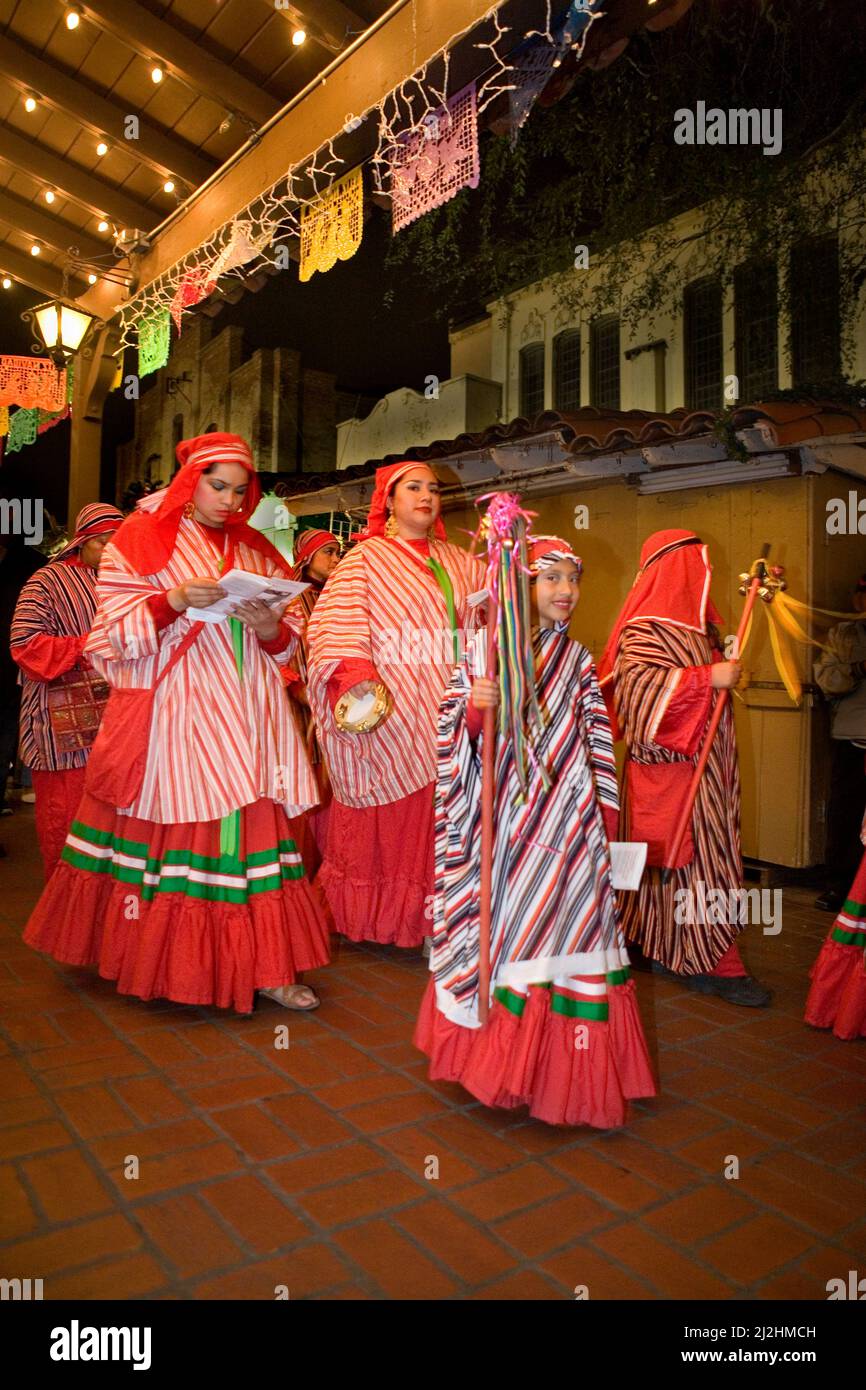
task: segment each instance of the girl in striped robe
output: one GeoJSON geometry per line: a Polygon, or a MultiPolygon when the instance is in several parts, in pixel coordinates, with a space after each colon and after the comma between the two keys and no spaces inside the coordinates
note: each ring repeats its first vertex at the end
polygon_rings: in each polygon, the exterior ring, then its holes
{"type": "Polygon", "coordinates": [[[616,720],[627,745],[620,838],[648,842],[647,865],[639,891],[623,900],[623,922],[628,939],[637,943],[657,972],[681,979],[689,988],[745,1007],[767,1005],[771,994],[746,972],[735,941],[742,928],[742,864],[740,850],[740,786],[733,714],[730,703],[725,708],[698,791],[688,832],[669,883],[662,885],[662,871],[719,689],[733,687],[740,678],[740,664],[722,660],[717,624],[723,620],[709,597],[711,570],[707,548],[692,531],[668,530],[653,534],[642,547],[640,569],[598,667],[603,687],[612,685],[616,720]]]}
{"type": "MultiPolygon", "coordinates": [[[[866,852],[864,852],[853,882],[811,971],[811,985],[806,1005],[805,1022],[816,1028],[831,1028],[839,1039],[850,1040],[866,1037],[866,852]]],[[[860,836],[861,843],[866,845],[866,814],[864,814],[860,836]]]]}
{"type": "Polygon", "coordinates": [[[497,734],[491,929],[491,1010],[484,1026],[479,1024],[478,1003],[482,709],[498,702],[498,684],[485,679],[486,633],[480,631],[454,675],[440,707],[436,799],[436,888],[431,978],[416,1026],[415,1044],[430,1057],[430,1078],[457,1081],[486,1105],[509,1108],[527,1104],[532,1116],[550,1123],[611,1128],[624,1123],[627,1099],[656,1094],[611,884],[608,838],[616,826],[618,797],[610,728],[589,651],[567,636],[568,621],[578,600],[581,561],[559,537],[538,537],[530,545],[536,685],[543,723],[532,747],[527,795],[523,797],[510,739],[497,734]],[[551,785],[546,792],[540,768],[545,768],[551,785]]]}
{"type": "Polygon", "coordinates": [[[379,469],[365,537],[341,562],[327,584],[309,622],[308,692],[333,789],[326,854],[316,882],[323,886],[338,931],[351,939],[420,947],[428,928],[433,888],[433,785],[436,772],[436,723],[439,703],[460,652],[463,632],[474,627],[477,610],[469,600],[482,597],[482,563],[445,539],[437,479],[429,466],[403,461],[379,469]],[[362,733],[344,732],[335,721],[334,708],[344,692],[363,694],[384,685],[390,696],[390,713],[374,730],[362,733]]]}
{"type": "Polygon", "coordinates": [[[84,650],[96,609],[97,570],[104,545],[125,519],[115,507],[99,503],[85,505],[77,517],[73,538],[54,560],[39,570],[22,588],[11,624],[10,651],[21,671],[20,758],[32,773],[35,802],[36,831],[47,881],[55,868],[82,794],[86,764],[97,727],[95,721],[104,696],[84,650]],[[68,707],[52,719],[52,700],[59,695],[68,696],[68,707]],[[89,686],[92,701],[86,707],[78,703],[89,686]],[[93,720],[93,728],[86,728],[82,720],[93,720]]]}
{"type": "MultiPolygon", "coordinates": [[[[186,610],[208,607],[222,596],[218,575],[236,568],[266,576],[287,575],[287,567],[269,542],[246,523],[261,495],[249,446],[237,436],[212,433],[178,444],[180,470],[168,488],[145,499],[104,550],[97,587],[98,611],[86,651],[113,688],[148,691],[161,671],[171,668],[154,692],[143,778],[131,805],[111,806],[86,790],[58,866],[29,919],[24,940],[69,965],[94,965],[124,993],[251,1011],[256,989],[270,993],[288,1008],[312,1009],[319,1001],[297,974],[325,964],[330,956],[326,920],[290,834],[288,820],[317,803],[316,783],[288,705],[280,672],[297,643],[294,626],[260,601],[242,604],[229,621],[195,623],[186,610]]],[[[103,760],[122,768],[128,750],[107,745],[108,716],[102,727],[103,760]]]]}

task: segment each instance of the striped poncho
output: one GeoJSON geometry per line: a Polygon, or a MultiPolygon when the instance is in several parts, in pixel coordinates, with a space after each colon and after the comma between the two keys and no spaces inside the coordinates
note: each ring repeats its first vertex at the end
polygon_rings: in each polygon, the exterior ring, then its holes
{"type": "MultiPolygon", "coordinates": [[[[491,942],[491,985],[525,992],[529,985],[547,982],[573,987],[575,976],[610,976],[628,965],[616,914],[603,809],[617,810],[618,796],[610,727],[589,651],[561,630],[540,630],[534,636],[537,689],[545,726],[535,744],[536,765],[531,769],[527,797],[522,801],[510,740],[497,737],[491,942]],[[545,765],[553,785],[546,791],[537,765],[545,765]]],[[[434,901],[434,939],[430,967],[435,978],[436,1007],[449,1021],[472,1029],[478,1026],[479,853],[481,809],[481,739],[473,743],[467,722],[467,702],[473,678],[484,674],[487,634],[480,630],[451,682],[440,710],[436,794],[436,895],[434,901]]],[[[603,982],[584,990],[606,990],[603,982]]]]}
{"type": "MultiPolygon", "coordinates": [[[[420,553],[402,541],[369,538],[345,557],[327,582],[308,625],[308,692],[337,800],[350,808],[392,804],[432,783],[435,777],[435,738],[438,707],[455,662],[452,620],[442,589],[420,553]],[[392,696],[393,710],[378,728],[361,736],[338,730],[328,696],[328,684],[346,668],[352,672],[348,685],[364,679],[382,680],[392,696]]],[[[482,563],[454,544],[433,540],[428,551],[450,580],[458,641],[475,628],[478,610],[467,601],[482,588],[484,573],[482,563]]]]}
{"type": "Polygon", "coordinates": [[[64,751],[58,749],[50,722],[48,696],[51,682],[82,664],[82,654],[96,608],[96,569],[75,559],[54,560],[36,572],[21,591],[10,631],[11,652],[21,670],[22,697],[20,723],[20,756],[25,766],[36,771],[62,771],[87,766],[89,748],[64,751]]]}
{"type": "MultiPolygon", "coordinates": [[[[145,775],[139,797],[127,813],[144,820],[173,824],[213,821],[265,797],[282,805],[288,816],[296,816],[319,801],[315,779],[288,705],[279,668],[291,658],[295,638],[276,656],[265,651],[251,628],[243,631],[243,677],[239,680],[229,623],[209,623],[156,691],[145,775]]],[[[183,517],[169,561],[160,572],[142,578],[113,544],[107,545],[101,561],[97,589],[99,607],[87,649],[93,665],[117,688],[149,688],[189,629],[191,619],[184,613],[160,632],[148,601],[193,577],[218,577],[221,554],[201,526],[183,517]]],[[[232,567],[264,575],[280,573],[274,560],[241,540],[234,548],[232,567]]],[[[282,622],[293,625],[289,611],[282,622]]]]}

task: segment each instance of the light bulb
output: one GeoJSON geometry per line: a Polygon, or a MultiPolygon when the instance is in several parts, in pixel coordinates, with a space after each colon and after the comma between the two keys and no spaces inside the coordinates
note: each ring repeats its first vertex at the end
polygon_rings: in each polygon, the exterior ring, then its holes
{"type": "Polygon", "coordinates": [[[105,141],[101,141],[96,147],[96,151],[97,155],[101,157],[105,155],[108,151],[108,146],[105,141]]]}
{"type": "Polygon", "coordinates": [[[49,189],[44,191],[44,196],[47,203],[52,204],[55,200],[56,197],[55,192],[49,189]]]}
{"type": "Polygon", "coordinates": [[[175,188],[174,180],[168,179],[163,186],[164,192],[171,194],[175,188]]]}
{"type": "Polygon", "coordinates": [[[294,31],[292,38],[293,45],[297,47],[303,44],[306,38],[305,30],[299,29],[294,31]]]}
{"type": "Polygon", "coordinates": [[[35,257],[41,254],[41,248],[38,244],[34,243],[30,249],[30,254],[35,257]]]}
{"type": "Polygon", "coordinates": [[[97,281],[97,276],[94,272],[89,273],[87,278],[90,285],[94,285],[97,281]]]}
{"type": "Polygon", "coordinates": [[[161,66],[155,65],[151,70],[151,78],[154,83],[158,84],[162,82],[164,76],[164,72],[161,66]]]}
{"type": "Polygon", "coordinates": [[[66,19],[66,26],[68,30],[73,31],[79,26],[81,17],[80,12],[72,6],[67,10],[66,19]]]}
{"type": "Polygon", "coordinates": [[[109,229],[109,223],[103,219],[98,224],[98,231],[105,234],[109,229]]]}
{"type": "Polygon", "coordinates": [[[4,276],[2,280],[2,288],[6,290],[10,289],[12,285],[12,280],[8,276],[4,276]]]}
{"type": "Polygon", "coordinates": [[[36,97],[31,94],[27,94],[24,100],[25,109],[28,113],[32,113],[36,109],[37,103],[36,97]]]}

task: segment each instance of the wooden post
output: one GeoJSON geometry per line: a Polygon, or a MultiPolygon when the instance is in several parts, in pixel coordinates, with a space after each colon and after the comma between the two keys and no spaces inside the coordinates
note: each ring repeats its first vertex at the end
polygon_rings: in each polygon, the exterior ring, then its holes
{"type": "Polygon", "coordinates": [[[115,376],[117,364],[115,354],[119,347],[119,328],[115,325],[108,325],[95,336],[90,346],[75,357],[70,448],[68,498],[68,526],[72,525],[78,512],[86,504],[101,500],[113,500],[100,498],[100,473],[102,434],[102,414],[105,400],[115,376]]]}

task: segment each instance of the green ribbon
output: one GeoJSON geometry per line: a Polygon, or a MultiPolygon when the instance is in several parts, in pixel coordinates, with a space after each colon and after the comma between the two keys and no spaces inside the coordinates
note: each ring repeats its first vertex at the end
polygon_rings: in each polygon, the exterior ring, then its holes
{"type": "MultiPolygon", "coordinates": [[[[237,861],[240,838],[240,808],[221,818],[220,827],[220,854],[237,861]]],[[[230,616],[229,620],[233,650],[239,681],[243,681],[244,626],[238,619],[230,616]]]]}
{"type": "Polygon", "coordinates": [[[459,663],[461,655],[457,623],[456,608],[453,587],[450,577],[440,562],[431,556],[426,559],[427,566],[433,574],[443,594],[446,604],[452,636],[454,659],[455,664],[459,663]]]}

